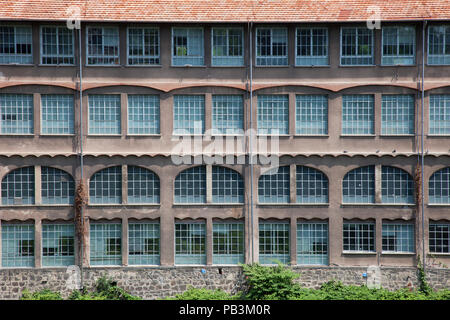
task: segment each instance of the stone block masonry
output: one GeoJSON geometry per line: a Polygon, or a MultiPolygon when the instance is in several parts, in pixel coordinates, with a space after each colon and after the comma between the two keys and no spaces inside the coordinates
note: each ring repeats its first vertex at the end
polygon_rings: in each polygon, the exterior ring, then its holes
{"type": "MultiPolygon", "coordinates": [[[[237,266],[223,267],[216,266],[194,267],[97,267],[84,270],[84,281],[87,288],[92,288],[99,277],[106,276],[116,281],[118,285],[132,294],[147,299],[157,299],[175,295],[183,292],[190,286],[198,288],[221,289],[229,293],[235,294],[245,287],[245,280],[241,268],[237,266]]],[[[0,269],[0,299],[19,299],[23,290],[36,291],[48,288],[61,293],[65,299],[71,292],[71,274],[66,268],[18,269],[0,269]]],[[[296,281],[306,288],[319,288],[321,284],[333,279],[342,281],[345,285],[362,285],[367,284],[368,267],[291,267],[301,275],[296,281]]],[[[377,279],[382,287],[391,290],[401,289],[407,287],[418,288],[417,268],[409,267],[380,267],[379,274],[381,279],[377,279]]],[[[450,269],[440,268],[427,269],[427,278],[431,287],[436,290],[445,288],[450,289],[450,269]]]]}

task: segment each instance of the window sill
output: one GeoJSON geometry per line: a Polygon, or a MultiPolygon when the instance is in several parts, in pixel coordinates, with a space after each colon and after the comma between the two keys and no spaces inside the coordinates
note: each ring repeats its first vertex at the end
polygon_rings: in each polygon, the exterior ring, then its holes
{"type": "Polygon", "coordinates": [[[158,207],[162,204],[158,203],[125,203],[117,204],[109,203],[111,204],[105,203],[102,204],[98,203],[99,204],[88,203],[87,205],[90,207],[134,207],[144,206],[147,207],[158,207]]]}
{"type": "Polygon", "coordinates": [[[289,137],[292,135],[288,134],[257,134],[257,137],[289,137]]]}
{"type": "Polygon", "coordinates": [[[377,136],[374,134],[354,134],[356,135],[348,134],[341,134],[340,137],[343,138],[374,138],[377,136]]]}
{"type": "Polygon", "coordinates": [[[144,64],[140,65],[136,64],[136,65],[131,64],[127,64],[123,66],[129,68],[135,68],[133,67],[140,68],[146,67],[151,68],[162,68],[162,65],[160,64],[152,64],[146,65],[144,64]]]}
{"type": "Polygon", "coordinates": [[[377,255],[377,252],[373,251],[342,251],[342,254],[345,255],[377,255]]]}
{"type": "Polygon", "coordinates": [[[380,64],[380,67],[417,67],[417,64],[413,63],[415,64],[380,64]]]}
{"type": "Polygon", "coordinates": [[[430,203],[426,205],[428,206],[426,207],[450,207],[450,203],[430,203]]]}
{"type": "Polygon", "coordinates": [[[416,206],[415,204],[407,203],[390,203],[392,204],[386,203],[341,203],[341,207],[361,207],[359,206],[368,207],[374,207],[372,206],[379,207],[412,207],[416,206]]]}
{"type": "Polygon", "coordinates": [[[72,137],[76,135],[74,134],[56,134],[58,133],[52,134],[46,134],[42,133],[38,135],[41,137],[72,137]]]}
{"type": "Polygon", "coordinates": [[[321,207],[328,207],[329,205],[329,203],[259,203],[258,201],[257,206],[275,206],[294,207],[316,207],[314,206],[321,207]]]}
{"type": "Polygon", "coordinates": [[[450,138],[450,134],[427,134],[426,137],[429,138],[450,138]]]}
{"type": "Polygon", "coordinates": [[[294,137],[297,138],[329,138],[329,135],[327,134],[294,134],[294,137]]]}
{"type": "Polygon", "coordinates": [[[0,63],[0,66],[22,66],[26,67],[35,66],[37,65],[33,63],[29,64],[15,63],[0,63]]]}
{"type": "Polygon", "coordinates": [[[392,134],[380,134],[380,137],[383,138],[408,138],[415,137],[415,135],[413,134],[396,134],[398,135],[392,134]]]}
{"type": "Polygon", "coordinates": [[[36,135],[34,134],[28,134],[12,133],[2,133],[1,132],[0,137],[3,136],[9,136],[11,137],[15,136],[26,137],[33,137],[36,135]]]}
{"type": "Polygon", "coordinates": [[[329,68],[332,66],[328,64],[329,65],[293,65],[294,68],[329,68]]]}
{"type": "Polygon", "coordinates": [[[38,67],[76,67],[76,65],[74,64],[37,64],[38,67]]]}
{"type": "Polygon", "coordinates": [[[206,203],[173,203],[173,206],[188,207],[202,206],[217,207],[221,207],[225,206],[229,207],[238,206],[242,206],[245,204],[243,203],[208,203],[204,202],[206,203]]]}
{"type": "Polygon", "coordinates": [[[432,256],[439,256],[446,257],[450,257],[450,252],[448,253],[438,253],[428,252],[427,256],[429,257],[432,256]]]}
{"type": "Polygon", "coordinates": [[[159,134],[129,134],[129,133],[125,136],[130,137],[160,137],[163,135],[159,134]]]}
{"type": "Polygon", "coordinates": [[[176,68],[205,68],[208,66],[204,65],[191,65],[185,64],[187,65],[171,65],[171,67],[176,68]]]}
{"type": "Polygon", "coordinates": [[[254,65],[255,68],[288,68],[292,66],[289,65],[254,65]]]}
{"type": "Polygon", "coordinates": [[[392,256],[414,256],[417,254],[414,252],[381,252],[381,255],[392,256]]]}
{"type": "Polygon", "coordinates": [[[228,66],[222,65],[224,66],[216,65],[212,65],[209,67],[214,68],[244,68],[247,66],[243,65],[232,65],[228,66]]]}
{"type": "Polygon", "coordinates": [[[116,137],[120,137],[123,135],[121,134],[89,134],[88,133],[87,138],[100,138],[104,137],[105,138],[114,137],[118,138],[116,137]]]}
{"type": "Polygon", "coordinates": [[[343,65],[339,64],[339,67],[347,68],[358,67],[374,67],[378,66],[376,64],[372,64],[358,65],[354,64],[356,65],[343,65]]]}
{"type": "Polygon", "coordinates": [[[111,67],[115,68],[124,67],[123,65],[117,64],[93,64],[91,65],[85,64],[84,67],[111,67]]]}

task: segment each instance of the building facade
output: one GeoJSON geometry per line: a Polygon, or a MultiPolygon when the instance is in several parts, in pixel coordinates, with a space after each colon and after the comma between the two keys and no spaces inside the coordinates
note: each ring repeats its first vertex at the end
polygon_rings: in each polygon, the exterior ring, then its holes
{"type": "Polygon", "coordinates": [[[244,14],[238,21],[221,20],[220,16],[193,20],[135,19],[130,18],[102,19],[81,16],[79,25],[63,18],[7,17],[3,13],[0,28],[0,173],[1,187],[0,224],[1,268],[38,268],[80,265],[84,254],[83,267],[112,266],[138,266],[233,265],[256,262],[273,265],[276,261],[299,266],[415,266],[424,253],[430,266],[450,263],[450,17],[387,19],[371,28],[362,16],[356,20],[275,20],[261,16],[250,22],[244,14]],[[81,211],[76,210],[80,184],[84,185],[86,203],[81,211]],[[78,233],[77,212],[83,213],[84,238],[78,233]]]}

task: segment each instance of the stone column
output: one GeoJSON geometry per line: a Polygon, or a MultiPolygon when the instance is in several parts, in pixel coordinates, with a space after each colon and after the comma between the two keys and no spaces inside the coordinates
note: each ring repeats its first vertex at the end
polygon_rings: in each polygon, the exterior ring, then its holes
{"type": "Polygon", "coordinates": [[[128,219],[125,214],[122,218],[122,265],[124,266],[128,266],[128,219]]]}
{"type": "Polygon", "coordinates": [[[35,200],[35,204],[39,205],[40,204],[42,203],[41,183],[41,166],[37,165],[35,167],[34,165],[35,181],[35,195],[34,193],[35,200]]]}
{"type": "Polygon", "coordinates": [[[35,257],[35,267],[37,268],[41,268],[42,266],[42,240],[41,242],[42,236],[42,222],[38,217],[35,221],[34,239],[35,245],[35,253],[34,251],[35,257]]]}
{"type": "Polygon", "coordinates": [[[375,168],[375,203],[382,203],[382,170],[381,165],[376,165],[375,168]]]}
{"type": "Polygon", "coordinates": [[[292,217],[291,216],[290,223],[290,261],[291,265],[296,265],[297,261],[297,251],[296,232],[297,228],[296,223],[297,225],[297,219],[292,217]]]}
{"type": "Polygon", "coordinates": [[[213,218],[209,217],[206,220],[206,264],[208,265],[212,265],[213,261],[212,257],[213,255],[213,226],[212,219],[213,218]]]}
{"type": "Polygon", "coordinates": [[[121,166],[122,172],[122,204],[128,204],[128,174],[128,169],[127,165],[123,165],[121,166]]]}

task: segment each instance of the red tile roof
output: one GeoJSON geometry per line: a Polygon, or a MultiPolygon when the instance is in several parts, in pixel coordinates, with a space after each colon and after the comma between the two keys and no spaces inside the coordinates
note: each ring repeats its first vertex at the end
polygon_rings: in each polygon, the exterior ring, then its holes
{"type": "Polygon", "coordinates": [[[153,22],[245,22],[249,21],[258,22],[320,22],[365,21],[379,12],[382,21],[418,20],[426,19],[433,20],[450,20],[450,0],[0,0],[0,20],[67,20],[78,11],[83,21],[130,21],[153,22]]]}

